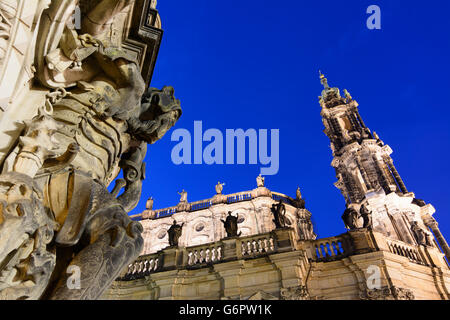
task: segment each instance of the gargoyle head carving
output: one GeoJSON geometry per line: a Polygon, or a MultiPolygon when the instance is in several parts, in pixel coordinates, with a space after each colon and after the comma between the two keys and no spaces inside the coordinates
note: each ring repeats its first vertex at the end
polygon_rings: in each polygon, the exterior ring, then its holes
{"type": "Polygon", "coordinates": [[[153,88],[148,89],[142,98],[141,103],[140,114],[132,117],[128,121],[129,128],[128,131],[135,139],[152,144],[162,138],[168,130],[172,128],[181,116],[182,112],[180,105],[180,101],[174,97],[174,89],[171,87],[165,87],[161,90],[153,88]]]}

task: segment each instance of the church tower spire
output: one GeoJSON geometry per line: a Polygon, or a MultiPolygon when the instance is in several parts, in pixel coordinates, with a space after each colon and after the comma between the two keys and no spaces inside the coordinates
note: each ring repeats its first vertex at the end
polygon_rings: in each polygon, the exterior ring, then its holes
{"type": "Polygon", "coordinates": [[[393,192],[404,194],[408,193],[406,186],[395,166],[390,156],[392,152],[391,148],[383,143],[378,136],[369,129],[364,122],[358,110],[358,104],[352,97],[348,91],[344,90],[345,97],[341,96],[339,88],[330,88],[324,75],[320,74],[321,82],[324,88],[319,99],[322,110],[321,114],[325,128],[324,132],[330,138],[334,159],[333,163],[339,180],[337,186],[345,196],[348,204],[361,202],[367,193],[382,188],[386,194],[393,192]]]}
{"type": "MultiPolygon", "coordinates": [[[[342,193],[346,200],[347,207],[342,218],[348,229],[370,228],[387,236],[394,239],[417,245],[436,245],[429,227],[435,235],[440,234],[432,217],[435,211],[432,205],[415,198],[414,194],[409,192],[391,157],[392,149],[382,141],[378,135],[367,127],[358,110],[358,104],[346,89],[342,97],[339,88],[330,87],[326,77],[320,72],[320,81],[324,88],[319,98],[319,102],[322,108],[321,115],[325,127],[324,132],[330,139],[333,156],[332,165],[335,169],[338,181],[334,184],[342,193]]],[[[449,259],[450,250],[448,245],[442,237],[437,236],[437,240],[449,259]]]]}

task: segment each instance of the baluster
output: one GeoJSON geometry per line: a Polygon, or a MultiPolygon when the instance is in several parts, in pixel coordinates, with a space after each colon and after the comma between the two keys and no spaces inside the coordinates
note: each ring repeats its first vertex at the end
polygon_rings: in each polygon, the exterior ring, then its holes
{"type": "Polygon", "coordinates": [[[269,242],[267,238],[264,239],[264,245],[263,243],[264,247],[264,251],[267,252],[269,251],[269,242]]]}
{"type": "Polygon", "coordinates": [[[217,253],[217,261],[223,260],[222,259],[222,247],[218,247],[217,249],[216,247],[217,253]]]}
{"type": "Polygon", "coordinates": [[[273,238],[270,238],[269,242],[270,246],[269,247],[270,251],[274,251],[275,250],[274,246],[274,242],[273,238]]]}
{"type": "Polygon", "coordinates": [[[322,258],[321,253],[321,252],[318,245],[315,245],[316,256],[319,260],[320,259],[322,258]]]}
{"type": "Polygon", "coordinates": [[[333,244],[332,242],[328,242],[327,244],[329,247],[329,251],[330,249],[331,256],[335,256],[336,255],[333,249],[333,244]]]}
{"type": "Polygon", "coordinates": [[[326,258],[328,257],[328,253],[326,249],[324,244],[322,244],[324,243],[320,244],[320,246],[322,253],[323,257],[326,258]]]}
{"type": "Polygon", "coordinates": [[[129,264],[128,267],[127,275],[128,275],[132,273],[132,270],[133,264],[129,264]]]}
{"type": "Polygon", "coordinates": [[[198,253],[196,249],[194,252],[194,264],[197,264],[199,260],[198,255],[198,253]]]}
{"type": "Polygon", "coordinates": [[[256,240],[253,240],[252,243],[252,249],[253,247],[252,253],[255,254],[258,252],[257,248],[257,244],[256,240]]]}
{"type": "Polygon", "coordinates": [[[209,262],[211,261],[210,258],[210,252],[211,254],[209,247],[206,251],[206,256],[205,260],[207,264],[209,262]]]}
{"type": "Polygon", "coordinates": [[[148,269],[147,268],[148,260],[146,260],[148,259],[144,260],[144,267],[142,272],[144,273],[147,272],[148,269]]]}
{"type": "Polygon", "coordinates": [[[259,253],[262,253],[264,249],[263,248],[263,242],[260,238],[258,241],[258,249],[259,253]]]}
{"type": "Polygon", "coordinates": [[[242,242],[241,245],[241,249],[242,255],[246,255],[246,246],[244,242],[242,242]]]}
{"type": "Polygon", "coordinates": [[[249,241],[247,241],[247,253],[250,254],[252,253],[251,242],[249,241]]]}
{"type": "Polygon", "coordinates": [[[214,262],[216,261],[216,252],[217,248],[213,248],[211,252],[211,261],[214,262]]]}

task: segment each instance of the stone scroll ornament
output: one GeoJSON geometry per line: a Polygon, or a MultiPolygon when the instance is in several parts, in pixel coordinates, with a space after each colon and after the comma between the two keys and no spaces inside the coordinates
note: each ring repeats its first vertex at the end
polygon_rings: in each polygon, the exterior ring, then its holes
{"type": "Polygon", "coordinates": [[[0,299],[98,299],[125,267],[137,258],[143,247],[142,226],[128,217],[128,212],[136,206],[141,196],[142,182],[145,177],[144,159],[148,145],[157,142],[175,124],[181,115],[180,103],[174,96],[174,88],[146,89],[138,65],[119,47],[110,47],[102,31],[102,23],[109,23],[131,2],[123,0],[102,0],[87,14],[89,21],[84,23],[80,34],[64,25],[77,1],[51,1],[50,7],[43,13],[35,59],[40,83],[49,89],[46,103],[32,120],[25,122],[25,129],[15,148],[5,162],[0,179],[0,299]],[[122,169],[124,178],[116,181],[115,190],[111,193],[106,189],[122,169]],[[78,286],[69,285],[75,276],[79,276],[78,286]],[[67,272],[79,268],[79,273],[67,272]],[[118,196],[123,187],[125,192],[118,196]]]}

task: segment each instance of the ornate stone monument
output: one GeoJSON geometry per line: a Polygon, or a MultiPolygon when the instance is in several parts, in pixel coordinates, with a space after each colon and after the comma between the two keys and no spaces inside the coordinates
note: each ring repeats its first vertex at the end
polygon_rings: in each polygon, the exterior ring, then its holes
{"type": "Polygon", "coordinates": [[[8,136],[2,140],[0,159],[2,167],[0,181],[0,299],[98,299],[126,265],[137,258],[143,247],[142,226],[129,218],[128,213],[139,203],[145,171],[144,161],[148,145],[157,142],[176,123],[181,114],[180,102],[175,98],[173,88],[167,87],[159,90],[148,87],[162,34],[159,17],[153,2],[138,0],[57,0],[47,1],[2,0],[0,4],[0,89],[1,95],[0,136],[8,136]],[[81,288],[74,289],[67,286],[68,268],[79,268],[81,288]],[[113,193],[109,193],[107,187],[117,176],[122,169],[124,178],[117,180],[113,193]],[[81,29],[73,29],[74,12],[80,12],[81,29]],[[23,54],[15,57],[23,66],[14,72],[12,55],[23,54]],[[12,35],[10,31],[22,28],[23,33],[12,35]],[[125,192],[117,196],[123,187],[125,192]],[[16,126],[18,120],[23,124],[16,126]]]}

